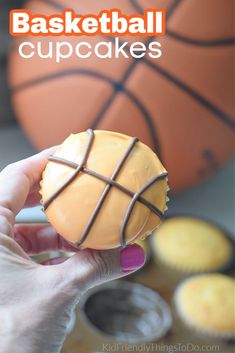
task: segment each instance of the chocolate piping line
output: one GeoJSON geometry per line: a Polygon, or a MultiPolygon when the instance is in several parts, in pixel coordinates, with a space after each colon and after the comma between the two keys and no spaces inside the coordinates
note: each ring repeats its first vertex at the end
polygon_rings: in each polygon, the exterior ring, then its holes
{"type": "MultiPolygon", "coordinates": [[[[133,198],[136,194],[126,188],[122,185],[111,179],[100,174],[85,167],[82,167],[80,171],[84,173],[94,177],[106,183],[108,183],[115,187],[124,193],[133,198]]],[[[71,168],[75,169],[79,166],[77,164],[68,160],[58,157],[51,156],[50,158],[49,156],[49,161],[50,161],[67,166],[71,167],[71,168]]],[[[156,207],[147,200],[140,196],[139,196],[137,200],[146,206],[154,213],[161,218],[163,217],[163,213],[156,207]]],[[[168,173],[163,173],[164,177],[167,177],[168,173]]]]}
{"type": "Polygon", "coordinates": [[[69,178],[67,182],[52,195],[44,204],[44,209],[45,211],[54,200],[76,177],[81,171],[95,177],[107,183],[107,184],[103,192],[83,233],[79,242],[77,245],[81,246],[86,239],[106,198],[112,186],[118,187],[118,189],[132,197],[132,200],[128,207],[127,211],[125,215],[123,223],[121,227],[121,245],[124,246],[126,245],[125,238],[125,231],[131,214],[136,202],[139,201],[145,205],[161,219],[163,217],[163,213],[156,207],[148,201],[141,197],[141,194],[147,190],[153,183],[163,179],[167,177],[168,173],[163,173],[162,175],[155,177],[149,182],[144,186],[143,186],[139,192],[135,194],[118,183],[115,180],[121,170],[121,169],[135,145],[139,141],[138,138],[133,138],[126,152],[121,160],[115,169],[111,178],[106,177],[94,172],[83,166],[86,161],[90,151],[94,138],[94,133],[92,129],[87,130],[89,137],[88,143],[82,160],[80,165],[62,158],[52,156],[48,159],[50,161],[62,164],[70,167],[76,169],[75,173],[69,178]]]}
{"type": "Polygon", "coordinates": [[[67,181],[64,185],[63,185],[46,201],[43,206],[44,208],[45,211],[49,206],[55,199],[55,198],[59,196],[62,191],[74,180],[81,171],[82,168],[88,157],[90,150],[92,144],[94,140],[94,134],[93,130],[89,129],[87,131],[89,138],[87,146],[85,150],[85,152],[80,165],[77,165],[76,170],[72,175],[67,181]]]}
{"type": "Polygon", "coordinates": [[[167,177],[167,173],[164,173],[160,175],[156,177],[155,177],[142,187],[140,191],[135,194],[130,203],[127,209],[121,228],[121,243],[122,247],[125,247],[126,245],[125,236],[126,232],[126,228],[129,221],[129,219],[136,203],[142,193],[143,193],[156,182],[164,179],[167,177]]]}
{"type": "MultiPolygon", "coordinates": [[[[105,200],[110,190],[112,185],[108,184],[105,188],[96,206],[90,219],[89,220],[87,225],[84,231],[78,244],[76,245],[80,246],[86,239],[92,226],[93,226],[95,220],[98,215],[105,200]]],[[[113,173],[111,177],[111,180],[115,180],[128,157],[135,145],[138,141],[138,138],[133,138],[128,148],[120,162],[118,164],[113,173]]]]}

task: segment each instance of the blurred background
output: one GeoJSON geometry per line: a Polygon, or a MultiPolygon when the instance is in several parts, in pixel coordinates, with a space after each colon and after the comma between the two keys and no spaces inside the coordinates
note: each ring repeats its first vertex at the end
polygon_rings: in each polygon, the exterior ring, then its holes
{"type": "MultiPolygon", "coordinates": [[[[177,15],[175,21],[169,22],[169,36],[163,42],[163,55],[157,70],[166,78],[168,69],[172,77],[180,80],[182,67],[175,62],[176,72],[170,69],[169,55],[180,63],[178,52],[185,53],[183,60],[190,61],[189,51],[193,59],[194,77],[198,77],[200,82],[193,87],[189,78],[183,76],[183,82],[187,81],[187,88],[197,101],[189,102],[186,96],[182,98],[179,92],[165,86],[154,74],[144,70],[144,65],[128,85],[132,93],[138,95],[136,86],[140,85],[144,76],[150,75],[150,81],[143,82],[146,88],[151,85],[151,93],[142,99],[147,113],[135,111],[131,103],[125,97],[106,114],[107,123],[97,127],[118,130],[134,135],[139,134],[135,127],[131,131],[131,124],[117,120],[110,122],[109,116],[119,116],[123,109],[132,116],[136,112],[137,125],[141,114],[151,114],[161,143],[161,154],[168,170],[177,170],[177,173],[172,172],[173,182],[169,206],[168,216],[183,214],[201,217],[221,227],[225,235],[235,240],[235,196],[234,179],[235,175],[234,144],[234,119],[234,66],[234,32],[233,23],[230,17],[234,9],[234,0],[201,1],[191,0],[181,9],[178,1],[130,1],[126,0],[122,6],[127,7],[127,11],[149,7],[163,6],[172,11],[175,5],[179,6],[179,22],[185,16],[186,29],[179,25],[179,35],[185,40],[175,43],[171,43],[177,36],[173,30],[177,25],[177,15]],[[192,11],[194,20],[199,11],[195,2],[206,5],[205,11],[201,28],[196,34],[192,18],[191,25],[187,17],[192,11]],[[206,112],[195,107],[199,100],[204,108],[209,105],[210,114],[220,116],[218,120],[210,119],[206,112]],[[225,10],[221,14],[223,25],[215,25],[221,5],[225,10]],[[210,168],[202,175],[194,176],[199,167],[210,168]],[[199,157],[209,149],[206,159],[208,164],[205,166],[199,157]],[[209,93],[204,102],[204,92],[210,89],[216,93],[209,93]],[[159,98],[159,110],[152,105],[159,98]],[[166,97],[158,97],[160,88],[166,97]],[[203,47],[207,51],[200,54],[196,49],[201,51],[203,47]],[[195,61],[200,63],[197,71],[195,61]],[[164,56],[164,50],[171,53],[164,56]],[[185,41],[189,49],[184,49],[185,41]],[[202,116],[206,122],[200,123],[202,116]],[[177,52],[176,44],[181,46],[177,52]],[[203,30],[205,21],[208,26],[203,30]],[[215,82],[214,74],[219,78],[215,82]],[[165,109],[170,104],[172,109],[165,109]],[[193,118],[189,118],[190,110],[193,118]],[[222,60],[222,67],[218,64],[222,60]]],[[[73,61],[54,67],[46,61],[35,60],[26,63],[19,59],[15,51],[11,52],[12,42],[8,35],[8,16],[10,9],[22,7],[22,1],[12,0],[3,3],[0,14],[0,169],[13,162],[22,159],[51,144],[62,142],[69,132],[78,132],[85,129],[90,122],[97,118],[97,97],[109,96],[107,89],[94,80],[94,85],[84,79],[77,85],[70,81],[56,83],[58,88],[46,86],[40,90],[33,86],[26,92],[14,93],[15,87],[42,76],[44,72],[52,72],[87,65],[105,73],[105,69],[93,57],[88,64],[73,61]],[[75,119],[69,118],[70,110],[64,117],[60,116],[61,109],[52,106],[57,94],[64,97],[64,111],[67,110],[65,92],[73,88],[79,106],[74,101],[72,109],[77,111],[77,129],[75,119]],[[78,91],[84,88],[85,92],[93,90],[89,102],[84,101],[84,93],[78,91]],[[79,107],[94,104],[94,112],[79,107]],[[49,127],[46,139],[40,131],[46,128],[47,123],[49,127]],[[80,93],[83,101],[79,101],[80,93]],[[42,104],[46,110],[41,109],[42,104]],[[52,130],[51,123],[55,126],[52,130]]],[[[100,333],[105,325],[106,309],[104,303],[98,296],[97,303],[91,301],[88,314],[78,314],[78,320],[82,330],[75,328],[65,347],[65,353],[106,351],[101,342],[106,342],[107,336],[100,333]],[[98,305],[102,307],[103,302],[105,312],[98,313],[105,319],[98,324],[94,318],[98,305]],[[99,328],[94,329],[94,321],[99,328]]],[[[161,270],[156,267],[153,245],[147,243],[150,260],[143,271],[130,278],[129,283],[139,283],[155,290],[171,305],[173,292],[175,287],[157,279],[161,274],[161,270]]],[[[179,342],[192,342],[196,344],[213,344],[215,339],[199,336],[179,324],[173,310],[173,328],[164,339],[154,340],[159,343],[172,344],[179,342]]],[[[39,208],[23,210],[18,217],[18,222],[46,222],[44,215],[39,208]]],[[[116,77],[111,77],[116,82],[121,82],[126,63],[120,62],[116,63],[106,62],[108,75],[112,75],[110,68],[113,64],[116,77]]],[[[49,12],[55,10],[48,1],[32,1],[27,4],[28,8],[49,12]]],[[[99,8],[98,1],[84,1],[79,5],[84,11],[99,8]]],[[[233,351],[234,347],[229,340],[223,343],[219,342],[221,352],[233,351]]],[[[150,133],[140,131],[140,137],[153,148],[150,133]]],[[[117,328],[121,317],[114,315],[113,320],[117,328]]],[[[116,301],[124,301],[121,292],[117,296],[116,301]]],[[[54,1],[61,6],[65,6],[65,1],[54,1]]],[[[85,300],[81,312],[87,311],[85,300]]],[[[104,1],[103,8],[112,6],[104,1]]],[[[190,65],[184,70],[190,75],[190,65]]],[[[119,341],[136,342],[125,338],[119,341]]],[[[141,342],[145,342],[143,330],[141,342]]],[[[138,301],[138,296],[133,298],[133,302],[138,301]]],[[[142,295],[143,304],[148,306],[142,295]]],[[[71,1],[71,6],[79,7],[71,1]]],[[[113,291],[118,290],[114,285],[113,291]]],[[[126,288],[132,292],[133,288],[126,288]]],[[[151,297],[151,293],[145,294],[151,297]]]]}

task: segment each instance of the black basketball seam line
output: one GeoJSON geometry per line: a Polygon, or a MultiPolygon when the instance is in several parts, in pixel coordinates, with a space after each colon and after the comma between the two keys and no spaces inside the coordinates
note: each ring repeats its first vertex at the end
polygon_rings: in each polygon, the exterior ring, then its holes
{"type": "Polygon", "coordinates": [[[175,76],[173,75],[168,71],[153,63],[149,61],[145,61],[145,63],[149,65],[153,70],[162,76],[166,79],[171,82],[179,88],[184,92],[191,96],[193,98],[203,106],[213,113],[214,114],[212,115],[217,117],[224,123],[229,127],[235,130],[235,123],[233,120],[233,118],[221,110],[215,105],[201,95],[193,89],[175,76]]]}
{"type": "MultiPolygon", "coordinates": [[[[149,60],[143,59],[144,63],[151,67],[157,72],[162,75],[169,81],[173,82],[176,85],[182,90],[188,94],[193,98],[199,103],[209,110],[213,112],[215,116],[216,116],[223,122],[228,126],[233,129],[235,129],[235,123],[234,123],[232,118],[217,107],[207,99],[202,96],[197,92],[174,76],[167,71],[159,67],[154,68],[156,67],[149,60]]],[[[143,9],[134,1],[136,0],[130,0],[131,4],[135,7],[137,11],[142,12],[143,12],[143,9]]],[[[169,10],[171,12],[171,8],[175,9],[175,6],[180,4],[179,3],[183,1],[181,0],[177,1],[173,1],[172,5],[169,10]]],[[[97,126],[101,119],[100,119],[97,124],[95,122],[93,126],[97,126]]],[[[125,84],[125,80],[121,82],[124,87],[125,84]]],[[[136,66],[136,63],[140,60],[133,61],[136,66]]],[[[114,97],[113,99],[115,99],[115,91],[114,93],[114,97]]],[[[112,103],[111,99],[110,105],[112,103]]]]}
{"type": "MultiPolygon", "coordinates": [[[[104,106],[102,110],[103,115],[99,114],[98,115],[94,122],[92,126],[92,128],[96,128],[101,121],[105,113],[109,108],[112,103],[115,99],[117,95],[118,92],[116,88],[109,100],[104,106]]],[[[134,59],[127,70],[122,79],[121,82],[122,87],[123,87],[137,65],[138,62],[139,64],[140,59],[134,59]]],[[[174,11],[177,7],[183,0],[174,0],[173,3],[167,12],[171,15],[175,12],[174,11]]],[[[155,132],[155,128],[151,133],[152,136],[156,136],[154,138],[154,145],[158,139],[155,132]]],[[[152,38],[155,38],[153,37],[149,37],[147,42],[151,42],[152,38]]],[[[162,160],[162,157],[159,153],[159,155],[162,160]]],[[[152,120],[151,116],[148,117],[152,120]]],[[[168,17],[169,19],[169,14],[168,17]]],[[[152,124],[153,126],[153,121],[152,124]]]]}
{"type": "Polygon", "coordinates": [[[132,6],[135,8],[138,13],[143,13],[144,9],[143,10],[142,6],[138,5],[140,4],[138,3],[137,2],[133,0],[129,0],[132,6]]]}
{"type": "Polygon", "coordinates": [[[146,109],[144,105],[132,92],[125,88],[125,91],[124,91],[131,101],[134,102],[137,107],[142,113],[145,119],[145,123],[146,122],[149,129],[150,135],[152,139],[153,146],[155,151],[159,156],[162,161],[163,155],[162,157],[161,145],[158,137],[157,128],[154,124],[150,114],[148,110],[146,109]]]}
{"type": "MultiPolygon", "coordinates": [[[[160,150],[160,144],[156,133],[156,129],[152,128],[153,127],[154,127],[153,121],[150,115],[148,114],[143,116],[149,128],[149,122],[151,121],[150,125],[151,125],[150,129],[149,129],[152,142],[154,146],[155,152],[157,147],[158,151],[158,152],[161,159],[160,150]]],[[[91,127],[95,129],[102,119],[102,117],[106,114],[104,113],[108,110],[112,103],[115,99],[117,95],[118,91],[116,88],[115,90],[111,96],[104,105],[100,112],[97,116],[94,122],[91,127]]],[[[139,60],[135,59],[130,65],[123,78],[121,82],[123,87],[128,78],[129,77],[139,61],[139,60]]],[[[169,9],[169,12],[173,13],[175,11],[171,11],[172,8],[176,9],[176,5],[177,5],[183,0],[174,0],[172,5],[169,9]]],[[[54,1],[48,0],[40,0],[45,2],[49,2],[49,4],[55,4],[54,1]]],[[[148,42],[152,42],[151,41],[153,37],[148,38],[148,42]]],[[[142,108],[142,112],[144,112],[148,113],[146,109],[144,107],[144,111],[142,108]]]]}
{"type": "Polygon", "coordinates": [[[116,82],[109,77],[92,70],[76,69],[65,69],[67,70],[58,71],[32,80],[21,84],[12,88],[11,90],[12,94],[15,94],[22,90],[27,89],[33,86],[41,84],[45,82],[49,81],[66,76],[74,75],[79,74],[83,75],[93,76],[97,78],[102,79],[112,85],[116,84],[116,82]]]}
{"type": "MultiPolygon", "coordinates": [[[[13,95],[24,89],[41,84],[45,82],[54,80],[55,79],[59,79],[65,76],[76,75],[85,75],[89,77],[94,77],[101,80],[105,81],[113,87],[117,87],[117,83],[109,77],[99,73],[87,70],[76,69],[65,70],[51,74],[23,84],[19,86],[14,88],[11,91],[13,95]]],[[[148,128],[149,133],[154,147],[160,157],[160,144],[157,137],[156,129],[149,113],[147,110],[137,97],[124,86],[122,88],[122,92],[126,94],[126,95],[137,107],[142,114],[144,120],[148,128]]],[[[118,90],[115,90],[117,97],[118,90]]],[[[113,97],[111,95],[109,99],[113,97]]]]}
{"type": "MultiPolygon", "coordinates": [[[[142,59],[144,62],[143,58],[138,59],[134,58],[134,59],[127,70],[123,77],[121,81],[121,84],[124,85],[130,76],[132,72],[135,68],[135,67],[142,59]]],[[[172,4],[167,12],[167,18],[169,18],[171,14],[173,14],[174,11],[177,7],[183,0],[174,0],[172,4]]],[[[147,45],[156,37],[154,36],[150,36],[147,41],[146,44],[147,45]]]]}
{"type": "MultiPolygon", "coordinates": [[[[162,158],[159,139],[158,139],[155,126],[154,126],[152,117],[148,113],[147,109],[143,109],[147,115],[144,115],[145,120],[147,123],[150,128],[150,133],[154,147],[155,153],[156,151],[159,155],[160,159],[162,160],[162,158]],[[151,121],[150,126],[149,125],[150,120],[151,121]],[[153,128],[150,127],[153,126],[153,128]]],[[[106,103],[101,111],[97,116],[92,126],[95,129],[102,120],[105,114],[109,108],[116,98],[118,93],[117,87],[116,85],[116,90],[115,90],[110,98],[106,103]]],[[[139,62],[139,60],[138,59],[134,59],[127,70],[122,79],[121,82],[122,87],[124,88],[126,82],[139,62]]],[[[169,12],[172,7],[176,8],[175,4],[179,5],[179,3],[183,1],[181,0],[174,0],[172,5],[169,10],[169,12]]],[[[151,41],[153,37],[149,37],[147,43],[151,42],[151,41]]],[[[171,12],[172,13],[175,11],[171,12]]]]}
{"type": "Polygon", "coordinates": [[[176,85],[183,91],[190,95],[193,98],[199,103],[210,111],[216,116],[224,123],[228,126],[233,129],[235,129],[235,124],[231,115],[231,117],[220,109],[216,105],[212,103],[207,99],[202,96],[197,92],[176,77],[172,75],[169,71],[163,69],[156,65],[156,69],[154,64],[148,60],[143,58],[143,62],[147,65],[151,67],[155,71],[164,76],[167,80],[172,82],[176,85]]]}
{"type": "MultiPolygon", "coordinates": [[[[166,11],[166,19],[170,19],[168,18],[173,14],[175,10],[178,6],[179,4],[183,2],[183,0],[173,0],[172,3],[166,11]]],[[[142,14],[144,13],[144,9],[134,0],[129,0],[131,4],[136,10],[138,13],[142,14]]]]}
{"type": "MultiPolygon", "coordinates": [[[[122,84],[125,84],[126,79],[127,80],[131,73],[134,69],[136,65],[141,59],[137,59],[135,58],[132,63],[127,70],[127,71],[122,80],[122,84]]],[[[171,15],[172,15],[178,6],[183,0],[173,0],[173,2],[170,6],[168,10],[166,16],[168,20],[171,15]]],[[[41,1],[49,4],[53,6],[58,5],[56,6],[58,9],[58,6],[62,7],[62,9],[64,9],[68,6],[59,5],[55,2],[52,0],[39,0],[41,1]]],[[[155,39],[155,36],[152,36],[148,38],[147,44],[149,44],[154,37],[155,39]]],[[[102,36],[106,39],[108,38],[112,38],[114,37],[102,36]]],[[[94,125],[96,125],[99,123],[97,122],[98,123],[94,125]]],[[[142,10],[141,11],[142,13],[142,10]]]]}
{"type": "MultiPolygon", "coordinates": [[[[147,113],[147,115],[143,115],[149,129],[153,144],[156,152],[158,151],[158,153],[161,159],[163,158],[160,154],[160,145],[156,132],[156,128],[154,128],[153,120],[147,110],[141,105],[140,101],[138,107],[142,106],[142,107],[141,111],[147,113]]],[[[111,96],[107,101],[101,111],[101,114],[99,114],[92,125],[92,128],[95,129],[96,127],[102,119],[102,118],[105,114],[105,113],[109,108],[116,97],[118,92],[116,84],[114,87],[116,88],[114,92],[111,96]]],[[[135,59],[129,67],[129,68],[126,72],[121,82],[123,89],[125,84],[125,83],[129,77],[139,61],[138,59],[135,59]]],[[[168,17],[173,14],[178,5],[184,0],[174,0],[171,6],[168,11],[168,17]]],[[[149,43],[152,39],[152,36],[148,39],[149,43]]],[[[51,5],[51,3],[54,3],[50,0],[49,0],[51,5]]],[[[127,90],[125,87],[125,91],[127,92],[127,90]]],[[[138,101],[136,99],[135,103],[138,101]]],[[[36,82],[40,82],[40,79],[39,81],[36,82]]],[[[26,85],[23,86],[26,87],[26,85]]],[[[40,0],[43,1],[45,0],[40,0]]]]}
{"type": "MultiPolygon", "coordinates": [[[[168,36],[173,38],[184,43],[197,46],[206,46],[210,47],[217,46],[229,46],[235,44],[235,38],[231,37],[232,38],[224,38],[218,39],[220,38],[214,39],[202,40],[190,38],[187,37],[168,29],[166,29],[166,33],[168,36]]],[[[140,13],[144,13],[144,9],[135,1],[137,0],[130,0],[130,2],[135,9],[140,13]]]]}
{"type": "MultiPolygon", "coordinates": [[[[148,111],[139,99],[129,90],[124,86],[122,90],[121,91],[117,90],[114,91],[115,95],[115,100],[121,92],[125,93],[128,98],[133,102],[134,102],[137,107],[142,114],[147,125],[153,146],[153,147],[157,154],[161,157],[161,152],[160,143],[158,138],[157,129],[154,124],[150,114],[148,111]]],[[[105,115],[105,114],[111,106],[111,103],[114,101],[113,94],[112,94],[109,99],[106,103],[103,108],[98,115],[99,118],[99,116],[103,119],[105,115]]],[[[94,129],[98,128],[97,127],[96,123],[92,124],[92,128],[94,129]]],[[[99,123],[101,120],[100,118],[99,123]]],[[[117,86],[116,83],[115,86],[117,86]]]]}
{"type": "MultiPolygon", "coordinates": [[[[95,129],[102,119],[105,114],[105,113],[109,108],[116,97],[118,92],[118,91],[115,85],[115,90],[111,96],[104,105],[102,109],[100,114],[98,114],[94,122],[91,127],[91,128],[95,129]]],[[[158,147],[160,157],[161,157],[160,152],[160,144],[158,143],[158,139],[156,135],[156,129],[152,129],[152,126],[154,126],[151,116],[149,114],[145,116],[144,116],[146,123],[147,121],[149,126],[149,122],[151,119],[151,128],[149,129],[152,140],[154,147],[154,148],[158,147]]],[[[121,81],[122,86],[124,89],[124,86],[129,77],[135,68],[137,64],[139,61],[139,59],[134,59],[130,65],[121,81]]],[[[172,4],[167,12],[167,18],[169,18],[174,12],[177,7],[183,0],[174,0],[172,4]]],[[[148,43],[151,42],[152,38],[155,38],[153,37],[149,37],[148,39],[148,43]]],[[[144,109],[144,110],[147,114],[147,110],[144,109]]],[[[51,0],[48,1],[53,4],[51,0]]]]}
{"type": "Polygon", "coordinates": [[[206,40],[202,40],[190,38],[187,37],[174,32],[168,29],[167,31],[167,35],[183,43],[190,44],[188,45],[207,47],[216,47],[231,46],[235,44],[235,38],[231,37],[232,38],[211,39],[206,40]]]}
{"type": "MultiPolygon", "coordinates": [[[[166,70],[163,69],[149,61],[143,62],[148,65],[152,69],[156,72],[165,77],[169,81],[173,83],[185,93],[189,95],[201,105],[205,108],[210,111],[224,123],[230,128],[235,129],[235,124],[232,118],[212,103],[207,99],[202,96],[197,92],[174,76],[166,70]]],[[[53,74],[35,79],[12,88],[11,90],[13,94],[17,93],[17,92],[30,87],[34,85],[40,84],[42,82],[48,81],[53,79],[58,78],[62,75],[67,75],[67,71],[63,71],[61,72],[57,72],[53,74]]],[[[118,84],[114,81],[107,77],[104,79],[113,85],[117,86],[118,84]]],[[[97,77],[102,77],[95,72],[89,71],[90,76],[92,74],[97,77]]],[[[83,69],[84,74],[87,72],[83,69]]],[[[93,124],[95,129],[96,125],[93,124]]],[[[123,86],[124,90],[126,88],[123,86]]],[[[111,99],[112,95],[111,96],[109,99],[111,99]]],[[[116,96],[116,90],[115,93],[116,96]]]]}
{"type": "MultiPolygon", "coordinates": [[[[191,96],[191,97],[195,99],[207,109],[212,110],[213,114],[219,117],[222,122],[234,129],[234,124],[230,117],[212,104],[212,103],[205,99],[196,92],[190,88],[186,86],[183,82],[174,77],[165,70],[162,69],[156,66],[147,60],[142,60],[156,72],[157,72],[162,75],[168,80],[174,83],[175,84],[182,90],[191,96]]],[[[46,2],[49,0],[39,0],[42,1],[46,2]]],[[[25,86],[24,84],[20,87],[25,86]]]]}

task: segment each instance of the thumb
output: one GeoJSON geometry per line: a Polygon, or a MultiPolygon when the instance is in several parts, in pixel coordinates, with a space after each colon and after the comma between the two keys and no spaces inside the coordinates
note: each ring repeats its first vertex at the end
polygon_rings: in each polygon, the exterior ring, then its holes
{"type": "Polygon", "coordinates": [[[59,276],[55,276],[61,281],[63,281],[71,295],[76,297],[93,287],[99,284],[118,278],[122,277],[130,273],[132,273],[143,266],[145,262],[145,257],[144,250],[138,245],[132,245],[120,250],[120,249],[101,251],[87,249],[79,252],[66,261],[56,266],[52,266],[59,276]]]}

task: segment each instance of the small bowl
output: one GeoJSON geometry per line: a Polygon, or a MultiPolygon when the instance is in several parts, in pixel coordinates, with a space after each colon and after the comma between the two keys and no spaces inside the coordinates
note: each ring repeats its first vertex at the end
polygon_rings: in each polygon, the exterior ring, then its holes
{"type": "Polygon", "coordinates": [[[161,298],[159,294],[151,289],[139,284],[118,280],[95,288],[89,291],[82,299],[80,303],[80,315],[81,319],[92,331],[108,341],[139,344],[158,340],[166,334],[172,325],[172,318],[170,309],[167,303],[161,298]]]}

